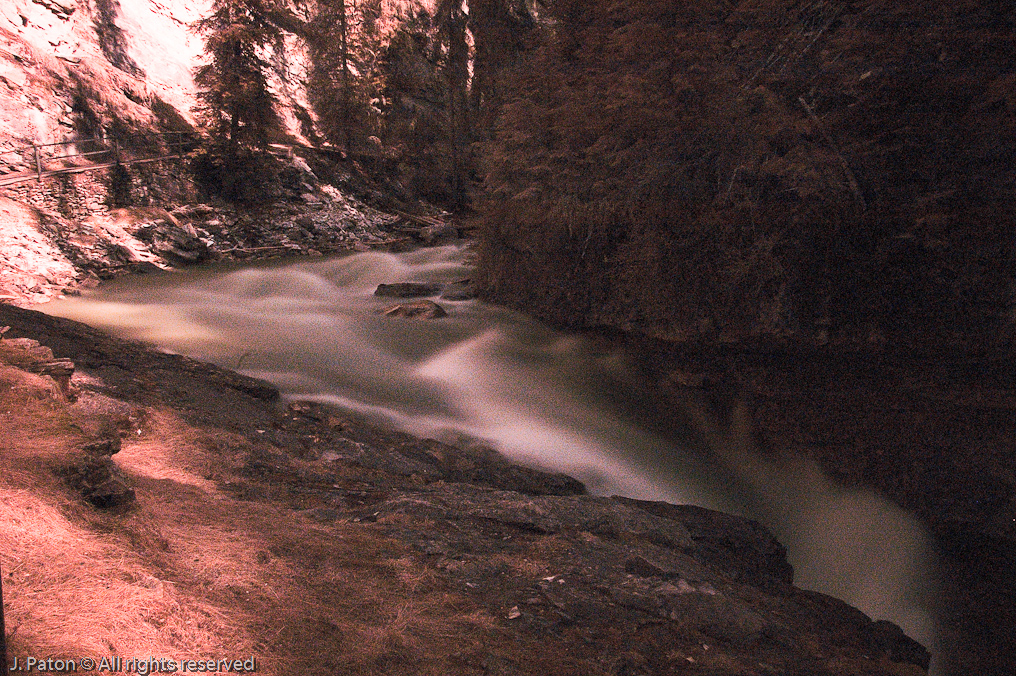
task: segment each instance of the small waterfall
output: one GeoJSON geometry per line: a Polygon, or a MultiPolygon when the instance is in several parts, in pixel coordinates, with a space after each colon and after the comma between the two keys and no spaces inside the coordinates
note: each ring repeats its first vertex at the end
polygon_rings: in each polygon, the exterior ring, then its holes
{"type": "Polygon", "coordinates": [[[289,397],[332,403],[384,420],[421,436],[481,439],[519,462],[569,473],[583,481],[595,493],[700,505],[756,518],[766,524],[789,549],[798,585],[840,597],[875,618],[893,620],[914,638],[933,648],[935,644],[933,561],[927,535],[916,520],[875,493],[835,486],[814,462],[799,459],[768,460],[753,451],[745,408],[737,405],[724,428],[711,418],[704,404],[689,397],[682,413],[706,442],[706,452],[694,451],[692,440],[665,438],[629,413],[643,407],[642,394],[621,353],[593,348],[584,339],[555,332],[520,314],[475,301],[440,301],[449,315],[439,320],[415,321],[382,316],[377,312],[392,301],[372,296],[377,284],[408,281],[451,282],[470,276],[463,249],[447,246],[400,254],[372,252],[315,260],[216,268],[118,280],[89,295],[52,304],[47,311],[272,381],[289,397]]]}

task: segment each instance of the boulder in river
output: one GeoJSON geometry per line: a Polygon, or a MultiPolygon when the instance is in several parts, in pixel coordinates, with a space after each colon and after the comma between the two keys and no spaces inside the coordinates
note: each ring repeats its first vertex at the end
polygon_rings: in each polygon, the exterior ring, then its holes
{"type": "Polygon", "coordinates": [[[438,304],[428,300],[417,300],[391,306],[384,309],[380,312],[385,316],[394,317],[401,317],[415,319],[432,319],[441,318],[447,316],[447,312],[438,304]]]}
{"type": "Polygon", "coordinates": [[[373,295],[383,297],[412,298],[434,296],[440,294],[443,288],[441,284],[431,283],[408,283],[380,284],[373,295]]]}

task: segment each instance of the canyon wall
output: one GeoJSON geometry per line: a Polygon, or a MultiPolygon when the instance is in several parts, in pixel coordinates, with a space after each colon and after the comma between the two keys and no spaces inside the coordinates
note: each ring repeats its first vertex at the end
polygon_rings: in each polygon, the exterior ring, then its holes
{"type": "Polygon", "coordinates": [[[487,148],[486,200],[481,204],[482,276],[489,298],[573,327],[608,327],[670,340],[779,341],[860,346],[1005,347],[1013,330],[1012,239],[1016,133],[1014,12],[1002,2],[801,2],[789,0],[672,4],[645,0],[619,8],[607,3],[561,3],[552,36],[513,74],[514,98],[503,110],[495,140],[487,148]]]}

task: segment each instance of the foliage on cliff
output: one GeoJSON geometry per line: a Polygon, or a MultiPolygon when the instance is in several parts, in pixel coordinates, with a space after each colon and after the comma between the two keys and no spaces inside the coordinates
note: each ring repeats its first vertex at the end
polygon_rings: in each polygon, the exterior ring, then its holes
{"type": "Polygon", "coordinates": [[[224,140],[229,146],[264,147],[271,133],[278,131],[280,124],[275,108],[276,98],[269,89],[267,74],[270,67],[263,52],[281,41],[281,32],[266,16],[268,8],[263,0],[215,0],[212,13],[196,22],[195,28],[205,36],[205,46],[209,62],[198,68],[195,75],[202,120],[213,137],[224,140]]]}
{"type": "Polygon", "coordinates": [[[785,0],[750,0],[734,6],[717,0],[692,3],[554,0],[548,4],[542,43],[508,77],[510,97],[500,111],[494,137],[484,148],[486,182],[483,206],[483,279],[490,297],[534,311],[562,324],[615,326],[680,339],[706,334],[800,336],[832,330],[833,339],[849,342],[895,338],[953,339],[959,334],[996,335],[1011,324],[1012,210],[1016,140],[1013,9],[1003,4],[864,1],[850,4],[785,0]]]}
{"type": "Polygon", "coordinates": [[[262,185],[275,180],[276,167],[271,157],[264,152],[269,142],[281,134],[282,125],[276,109],[277,98],[268,85],[268,75],[271,67],[266,57],[267,51],[281,48],[283,33],[269,17],[273,0],[215,0],[209,15],[195,22],[194,28],[204,36],[207,62],[195,71],[200,120],[212,143],[211,147],[194,160],[194,171],[200,182],[209,192],[240,201],[255,201],[263,196],[262,185]]]}
{"type": "Polygon", "coordinates": [[[535,26],[530,2],[526,0],[473,0],[463,3],[442,0],[434,4],[434,12],[418,10],[403,14],[384,54],[382,71],[384,75],[382,141],[397,155],[399,172],[404,183],[420,196],[458,208],[467,207],[478,178],[476,141],[487,138],[503,98],[501,73],[516,62],[535,26]]]}

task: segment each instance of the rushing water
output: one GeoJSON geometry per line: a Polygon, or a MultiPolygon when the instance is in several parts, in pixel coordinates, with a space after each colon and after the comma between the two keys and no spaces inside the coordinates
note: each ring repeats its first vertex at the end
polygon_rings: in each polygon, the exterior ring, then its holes
{"type": "Polygon", "coordinates": [[[583,339],[550,330],[525,316],[476,301],[441,301],[449,317],[423,322],[385,316],[378,311],[394,302],[373,296],[377,284],[406,281],[451,282],[470,276],[462,249],[448,246],[400,254],[372,252],[332,258],[234,268],[220,268],[118,280],[89,295],[52,304],[48,311],[277,383],[287,398],[327,402],[380,418],[415,434],[441,438],[471,437],[484,440],[517,461],[568,473],[584,481],[592,492],[699,505],[747,515],[765,523],[788,548],[797,584],[842,598],[875,618],[891,619],[913,637],[935,649],[933,564],[927,537],[917,521],[873,492],[841,488],[829,481],[812,461],[768,461],[752,451],[744,409],[737,407],[721,428],[701,403],[690,398],[681,414],[708,443],[705,451],[657,433],[638,413],[644,406],[639,385],[621,352],[595,349],[583,339]]]}

